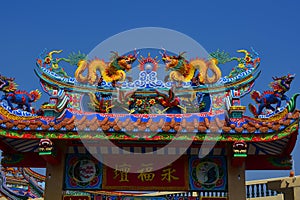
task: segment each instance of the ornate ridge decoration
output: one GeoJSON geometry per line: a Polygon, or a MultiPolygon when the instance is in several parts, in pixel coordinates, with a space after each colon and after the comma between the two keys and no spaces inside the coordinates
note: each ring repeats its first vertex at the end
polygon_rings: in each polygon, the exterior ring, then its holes
{"type": "Polygon", "coordinates": [[[169,76],[170,81],[177,81],[182,82],[191,81],[197,85],[208,83],[214,83],[218,81],[221,77],[221,72],[217,65],[218,61],[215,59],[211,59],[210,61],[206,62],[205,60],[201,59],[195,59],[188,62],[183,56],[185,52],[180,53],[178,56],[171,56],[167,54],[166,49],[162,55],[162,59],[163,61],[166,65],[166,69],[172,71],[169,76]],[[208,74],[208,69],[212,69],[213,75],[210,77],[208,74]],[[194,76],[195,73],[198,68],[198,75],[194,76]]]}
{"type": "Polygon", "coordinates": [[[7,107],[5,106],[4,108],[3,104],[1,107],[0,105],[0,113],[7,118],[13,120],[30,120],[39,118],[39,116],[35,116],[28,113],[21,112],[15,113],[17,112],[10,112],[10,109],[9,108],[5,109],[7,107]]]}
{"type": "Polygon", "coordinates": [[[50,95],[50,100],[41,106],[38,110],[30,108],[30,102],[35,101],[40,97],[40,93],[34,90],[30,93],[16,91],[15,79],[0,76],[0,87],[4,93],[0,107],[0,135],[11,138],[52,139],[56,138],[67,139],[76,139],[85,138],[123,140],[189,140],[202,141],[207,132],[216,132],[221,134],[217,137],[207,137],[208,140],[231,141],[271,141],[285,137],[298,127],[299,111],[295,110],[297,94],[289,98],[285,94],[290,89],[290,85],[295,76],[291,75],[275,77],[271,85],[273,91],[266,92],[261,95],[256,91],[252,91],[255,79],[260,75],[260,59],[258,53],[253,50],[237,50],[245,55],[241,57],[230,57],[227,53],[219,51],[213,52],[208,59],[197,58],[188,60],[185,52],[177,54],[163,50],[152,49],[150,54],[147,49],[139,49],[120,55],[114,51],[109,62],[96,58],[88,61],[86,54],[79,53],[72,53],[66,58],[55,58],[63,51],[42,52],[37,59],[35,73],[39,77],[43,90],[50,95]],[[258,111],[253,104],[249,109],[254,113],[254,117],[245,116],[246,107],[240,104],[240,99],[249,93],[259,105],[258,111]],[[228,76],[221,77],[221,64],[236,61],[237,63],[228,76]],[[63,62],[78,66],[73,77],[61,66],[63,62]],[[162,67],[166,69],[168,74],[165,78],[157,71],[162,67]],[[183,133],[181,137],[175,138],[173,134],[179,131],[183,133]],[[276,102],[278,107],[273,110],[269,104],[276,102]],[[194,138],[188,137],[191,132],[197,133],[194,138]],[[22,100],[21,104],[13,100],[18,98],[22,100]],[[105,132],[105,136],[96,133],[100,131],[105,132]],[[76,131],[82,131],[83,135],[79,136],[76,131]],[[281,103],[283,100],[287,101],[282,107],[281,103]],[[271,109],[267,114],[266,109],[271,109]],[[13,104],[19,105],[14,108],[13,104]]]}
{"type": "Polygon", "coordinates": [[[287,76],[279,77],[280,78],[274,77],[273,78],[274,82],[271,82],[270,85],[273,89],[273,91],[266,91],[262,94],[261,94],[257,91],[253,91],[251,94],[251,98],[256,101],[259,105],[258,111],[256,107],[251,104],[249,104],[249,109],[256,117],[262,113],[264,108],[273,111],[271,112],[278,111],[279,107],[280,108],[282,100],[289,101],[289,99],[285,93],[290,89],[290,85],[293,80],[295,76],[295,75],[288,74],[287,76]],[[275,108],[270,105],[272,104],[276,104],[276,109],[275,108]]]}
{"type": "Polygon", "coordinates": [[[8,78],[4,76],[0,75],[0,90],[4,93],[0,99],[1,103],[4,99],[6,101],[8,106],[12,109],[14,109],[13,104],[18,104],[17,108],[20,109],[24,109],[25,106],[26,111],[30,113],[31,111],[31,103],[36,101],[41,97],[41,93],[37,90],[34,90],[29,93],[25,91],[23,91],[17,90],[17,86],[13,79],[12,78],[8,78]]]}

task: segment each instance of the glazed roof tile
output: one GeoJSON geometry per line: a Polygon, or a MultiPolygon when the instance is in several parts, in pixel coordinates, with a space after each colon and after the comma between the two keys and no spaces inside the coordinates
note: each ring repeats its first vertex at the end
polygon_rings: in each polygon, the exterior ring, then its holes
{"type": "MultiPolygon", "coordinates": [[[[297,110],[292,113],[289,113],[279,119],[261,119],[246,117],[238,119],[231,118],[226,119],[223,112],[215,115],[200,116],[196,113],[192,114],[160,115],[146,115],[140,114],[134,115],[116,114],[94,114],[96,113],[83,114],[73,113],[69,111],[63,119],[59,121],[53,118],[36,117],[35,119],[25,120],[27,119],[17,120],[11,119],[4,115],[1,115],[0,124],[2,131],[2,135],[9,137],[43,138],[43,137],[73,139],[82,137],[82,134],[86,136],[91,135],[101,138],[97,133],[104,132],[109,137],[133,139],[135,135],[145,135],[152,140],[156,139],[161,140],[166,139],[169,134],[172,138],[175,133],[188,134],[184,138],[188,139],[189,135],[196,133],[199,140],[201,140],[203,134],[216,133],[220,133],[224,140],[236,135],[275,135],[282,132],[292,125],[298,129],[299,111],[297,110]],[[158,133],[158,135],[165,135],[162,137],[153,137],[151,133],[158,133]],[[82,132],[81,136],[76,132],[82,132]]],[[[215,139],[221,139],[216,137],[215,139]]]]}

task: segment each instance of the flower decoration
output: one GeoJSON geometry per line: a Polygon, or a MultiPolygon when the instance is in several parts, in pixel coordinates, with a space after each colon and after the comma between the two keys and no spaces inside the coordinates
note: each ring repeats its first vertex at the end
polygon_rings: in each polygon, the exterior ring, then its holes
{"type": "Polygon", "coordinates": [[[46,57],[44,61],[45,64],[50,64],[51,60],[50,57],[46,57]]]}
{"type": "Polygon", "coordinates": [[[138,106],[141,106],[143,103],[144,102],[140,99],[139,98],[136,102],[137,107],[138,106]]]}
{"type": "Polygon", "coordinates": [[[150,105],[154,105],[156,102],[156,100],[154,99],[150,99],[149,101],[150,105]]]}
{"type": "Polygon", "coordinates": [[[245,59],[246,63],[251,63],[251,57],[249,56],[248,55],[245,59]]]}

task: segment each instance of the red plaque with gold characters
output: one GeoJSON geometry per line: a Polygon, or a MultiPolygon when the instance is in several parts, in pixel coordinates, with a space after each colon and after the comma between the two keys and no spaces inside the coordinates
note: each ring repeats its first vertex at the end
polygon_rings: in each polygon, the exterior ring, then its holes
{"type": "Polygon", "coordinates": [[[141,163],[140,168],[137,173],[129,173],[130,169],[130,165],[126,164],[120,164],[114,169],[106,166],[103,170],[103,183],[102,188],[108,190],[112,189],[137,190],[188,190],[188,174],[187,157],[182,157],[177,160],[171,164],[161,169],[155,171],[151,170],[155,167],[153,163],[141,163]]]}

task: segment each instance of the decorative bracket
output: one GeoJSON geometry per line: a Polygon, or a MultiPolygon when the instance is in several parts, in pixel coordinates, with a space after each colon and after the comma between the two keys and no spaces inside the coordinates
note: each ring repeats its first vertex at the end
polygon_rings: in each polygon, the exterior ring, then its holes
{"type": "Polygon", "coordinates": [[[45,161],[50,164],[54,165],[58,164],[60,159],[58,158],[57,151],[54,147],[54,146],[53,142],[49,139],[41,139],[39,143],[39,149],[38,147],[39,153],[39,155],[42,156],[45,161]]]}
{"type": "Polygon", "coordinates": [[[232,165],[234,166],[238,166],[242,165],[245,160],[245,159],[247,156],[247,143],[244,141],[238,141],[234,142],[232,147],[233,149],[233,154],[232,165]]]}

